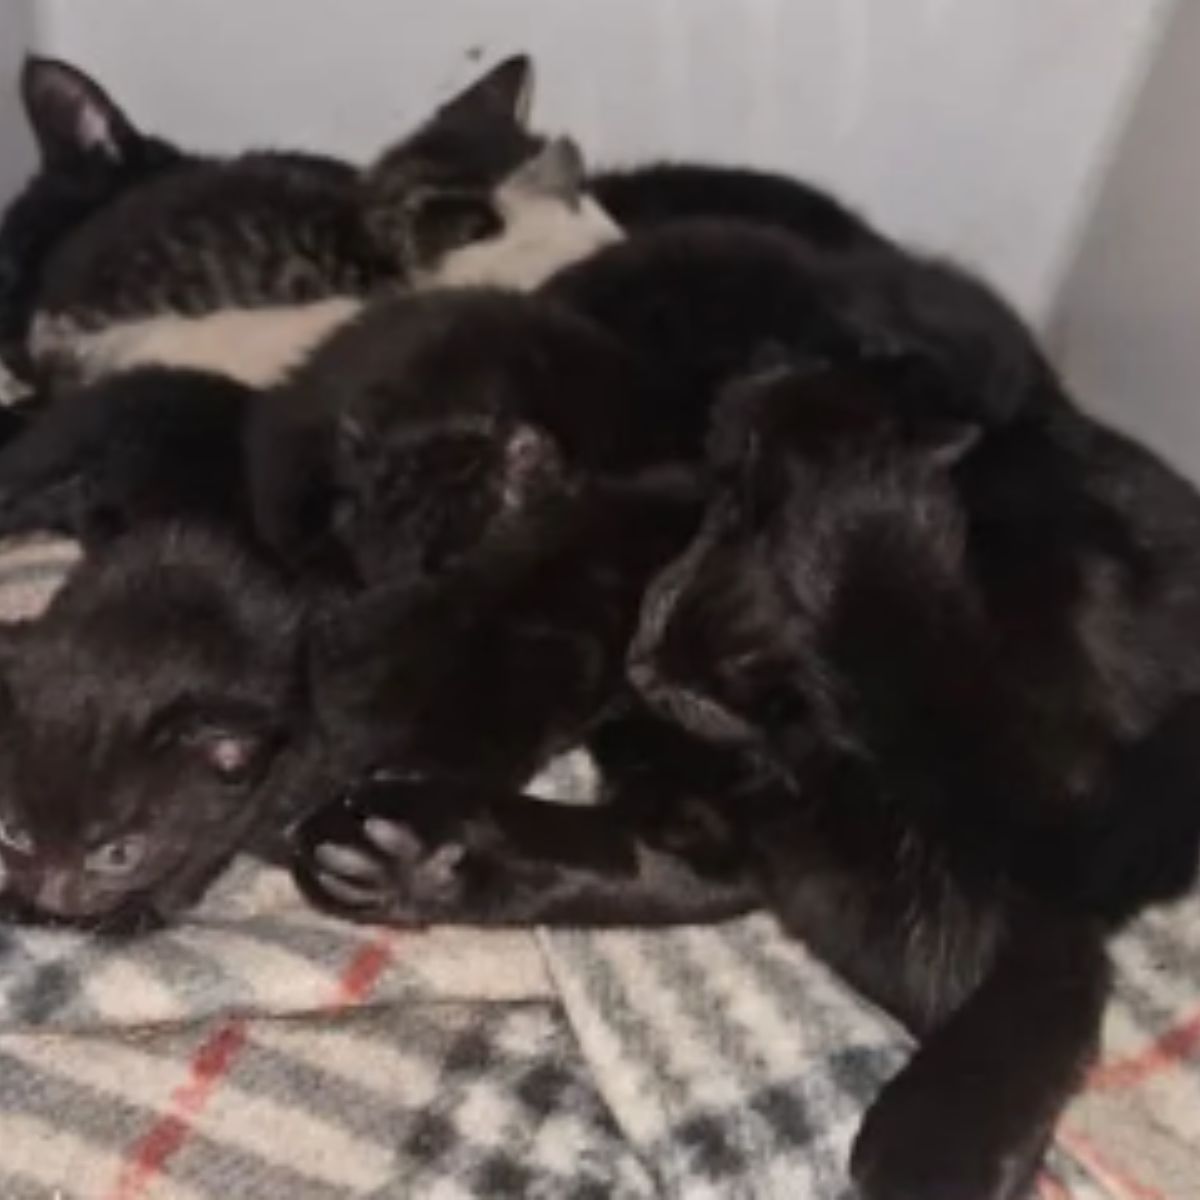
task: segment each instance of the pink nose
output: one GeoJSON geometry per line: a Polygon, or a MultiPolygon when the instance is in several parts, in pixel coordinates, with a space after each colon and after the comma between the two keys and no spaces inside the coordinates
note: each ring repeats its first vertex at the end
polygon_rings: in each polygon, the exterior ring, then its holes
{"type": "Polygon", "coordinates": [[[56,868],[49,868],[43,873],[36,890],[35,901],[39,908],[51,913],[62,914],[69,912],[73,882],[69,872],[56,868]]]}
{"type": "Polygon", "coordinates": [[[66,917],[86,917],[98,915],[108,907],[105,897],[90,894],[88,888],[82,888],[76,872],[66,868],[51,867],[45,870],[35,888],[34,901],[37,908],[50,915],[66,917]]]}

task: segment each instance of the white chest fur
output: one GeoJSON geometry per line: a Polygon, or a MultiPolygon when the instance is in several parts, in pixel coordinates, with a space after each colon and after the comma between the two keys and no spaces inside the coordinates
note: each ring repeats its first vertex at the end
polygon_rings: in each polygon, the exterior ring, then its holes
{"type": "Polygon", "coordinates": [[[360,310],[364,302],[354,297],[339,297],[303,305],[223,310],[199,318],[171,314],[116,324],[100,331],[81,330],[70,318],[39,316],[35,322],[32,337],[33,354],[40,361],[69,361],[87,381],[136,366],[152,365],[220,372],[256,388],[272,385],[305,359],[312,349],[360,310]]]}
{"type": "MultiPolygon", "coordinates": [[[[83,329],[69,317],[40,314],[34,321],[31,339],[32,354],[40,362],[69,363],[85,381],[137,366],[159,366],[215,371],[255,387],[270,387],[304,361],[317,345],[361,310],[365,301],[357,297],[343,296],[301,305],[223,310],[201,317],[168,314],[115,324],[99,331],[83,329]]],[[[574,203],[530,192],[517,182],[500,187],[496,199],[505,224],[502,234],[449,253],[435,270],[414,281],[416,288],[494,286],[532,291],[554,272],[623,237],[620,230],[596,202],[583,195],[574,203]]]]}

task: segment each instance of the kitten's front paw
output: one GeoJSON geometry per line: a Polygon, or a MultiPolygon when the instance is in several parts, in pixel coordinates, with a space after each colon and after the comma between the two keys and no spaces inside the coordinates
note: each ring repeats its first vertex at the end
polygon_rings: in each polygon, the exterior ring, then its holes
{"type": "Polygon", "coordinates": [[[851,1170],[862,1200],[1024,1200],[1031,1196],[1045,1143],[1039,1136],[1015,1146],[1000,1145],[984,1115],[969,1101],[957,1103],[946,1093],[887,1088],[867,1113],[852,1150],[851,1170]]]}
{"type": "Polygon", "coordinates": [[[335,915],[362,922],[410,925],[423,924],[451,911],[462,896],[464,882],[461,868],[467,852],[465,842],[454,839],[452,828],[431,828],[421,820],[423,804],[405,805],[405,792],[420,785],[372,782],[341,802],[319,811],[302,823],[295,834],[296,858],[294,872],[298,884],[311,903],[335,915]]]}

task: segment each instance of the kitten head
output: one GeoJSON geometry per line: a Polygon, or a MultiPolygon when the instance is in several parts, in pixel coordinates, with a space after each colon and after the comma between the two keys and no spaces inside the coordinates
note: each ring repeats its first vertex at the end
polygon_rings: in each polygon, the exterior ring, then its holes
{"type": "Polygon", "coordinates": [[[838,653],[840,622],[859,619],[858,604],[884,609],[919,590],[932,612],[946,595],[958,595],[963,571],[964,529],[950,474],[976,441],[978,428],[906,412],[877,379],[856,371],[770,369],[767,374],[731,389],[715,417],[709,455],[721,483],[700,532],[685,554],[659,576],[647,593],[630,658],[631,677],[651,703],[705,739],[747,744],[793,760],[808,748],[818,727],[826,744],[836,741],[843,729],[829,653],[838,653]]]}
{"type": "Polygon", "coordinates": [[[131,534],[79,568],[40,618],[5,628],[0,650],[0,847],[5,897],[36,916],[105,928],[166,918],[195,899],[263,814],[264,791],[291,732],[299,614],[272,577],[232,545],[210,535],[177,527],[131,534]]]}
{"type": "Polygon", "coordinates": [[[529,58],[518,56],[506,60],[446,104],[414,134],[386,152],[364,179],[364,217],[372,237],[416,282],[427,286],[497,284],[531,290],[560,268],[621,237],[618,228],[586,191],[585,167],[577,147],[567,139],[548,140],[528,129],[534,73],[529,58]]]}
{"type": "Polygon", "coordinates": [[[619,431],[618,407],[608,398],[621,395],[623,363],[604,337],[576,318],[532,299],[466,290],[408,298],[368,319],[346,342],[343,353],[356,359],[354,387],[343,386],[344,403],[337,417],[333,465],[333,529],[364,583],[419,581],[439,574],[489,536],[530,520],[572,490],[578,453],[602,456],[619,431]],[[613,431],[590,428],[611,412],[613,431]],[[386,352],[372,364],[371,345],[386,352]]]}
{"type": "Polygon", "coordinates": [[[510,415],[479,410],[432,421],[391,421],[374,412],[362,418],[346,414],[339,422],[334,486],[340,499],[334,513],[335,534],[350,550],[358,577],[365,582],[422,580],[442,573],[496,531],[524,519],[570,486],[558,447],[549,433],[510,415]]]}
{"type": "Polygon", "coordinates": [[[183,152],[167,142],[142,134],[99,84],[73,66],[55,59],[27,58],[21,77],[21,98],[42,160],[36,173],[9,206],[0,225],[0,354],[11,369],[23,374],[30,368],[24,345],[33,310],[41,272],[50,255],[67,235],[123,192],[185,159],[183,152]]]}
{"type": "Polygon", "coordinates": [[[331,339],[285,387],[265,400],[250,422],[250,469],[257,528],[288,561],[310,564],[327,550],[363,583],[415,581],[435,575],[494,532],[535,517],[574,486],[575,469],[623,467],[636,459],[640,443],[629,431],[642,410],[637,367],[614,342],[588,322],[538,297],[465,289],[414,294],[374,305],[331,339]]]}
{"type": "Polygon", "coordinates": [[[992,288],[953,264],[909,255],[877,254],[863,257],[855,264],[853,286],[846,292],[843,318],[861,354],[886,366],[905,391],[922,392],[945,413],[997,426],[1010,423],[1030,412],[1061,406],[1065,397],[1053,370],[1024,322],[992,288]]]}

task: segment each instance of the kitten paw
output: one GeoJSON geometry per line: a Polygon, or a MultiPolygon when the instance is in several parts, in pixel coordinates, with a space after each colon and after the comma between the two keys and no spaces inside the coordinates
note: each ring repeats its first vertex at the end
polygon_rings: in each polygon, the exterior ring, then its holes
{"type": "Polygon", "coordinates": [[[293,872],[303,893],[319,907],[338,916],[364,922],[410,925],[423,924],[451,911],[462,896],[464,888],[463,866],[468,850],[448,822],[422,820],[428,809],[421,785],[386,781],[367,784],[342,802],[320,811],[302,823],[295,835],[296,859],[293,872]]]}

